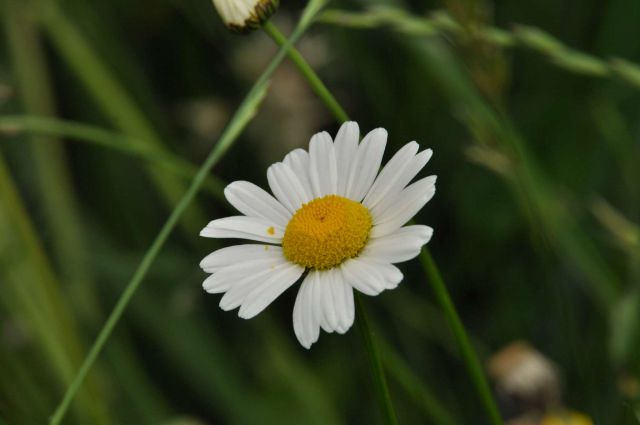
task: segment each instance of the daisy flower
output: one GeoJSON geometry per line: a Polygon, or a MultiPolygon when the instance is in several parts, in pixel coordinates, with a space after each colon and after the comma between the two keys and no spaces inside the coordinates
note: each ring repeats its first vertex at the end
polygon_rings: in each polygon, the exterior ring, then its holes
{"type": "Polygon", "coordinates": [[[202,285],[208,293],[224,293],[219,305],[224,311],[239,308],[239,317],[247,319],[254,317],[303,276],[293,311],[293,328],[299,341],[306,349],[318,340],[320,331],[344,333],[353,325],[355,312],[353,289],[372,296],[396,287],[404,276],[394,264],[413,259],[431,238],[433,230],[425,225],[404,225],[434,196],[436,176],[429,176],[409,184],[433,155],[429,148],[420,152],[417,142],[408,143],[395,154],[379,173],[387,138],[386,130],[379,128],[368,133],[360,143],[358,123],[348,122],[340,127],[334,142],[327,132],[318,133],[311,138],[308,152],[302,149],[293,150],[280,162],[271,165],[267,171],[267,177],[273,196],[254,184],[244,181],[233,182],[225,188],[225,197],[242,215],[213,220],[199,233],[203,237],[244,239],[257,242],[219,249],[202,260],[200,266],[210,275],[202,285]]]}

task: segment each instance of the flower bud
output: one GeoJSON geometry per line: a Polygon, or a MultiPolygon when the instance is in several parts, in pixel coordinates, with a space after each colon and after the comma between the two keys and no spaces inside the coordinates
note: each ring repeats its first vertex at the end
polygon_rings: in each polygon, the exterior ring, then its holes
{"type": "Polygon", "coordinates": [[[246,33],[252,30],[257,29],[266,21],[267,21],[277,8],[279,4],[279,0],[213,0],[214,5],[226,26],[233,32],[242,33],[246,33]]]}

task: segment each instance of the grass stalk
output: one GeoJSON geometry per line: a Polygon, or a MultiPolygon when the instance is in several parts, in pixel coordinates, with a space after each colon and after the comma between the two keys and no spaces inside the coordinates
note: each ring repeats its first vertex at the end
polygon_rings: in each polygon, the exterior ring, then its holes
{"type": "Polygon", "coordinates": [[[456,340],[465,364],[492,424],[497,425],[502,424],[502,420],[490,388],[479,360],[470,342],[466,331],[453,303],[437,266],[427,247],[423,249],[420,254],[420,260],[429,278],[429,282],[443,311],[456,340]]]}
{"type": "Polygon", "coordinates": [[[51,425],[60,424],[65,414],[87,375],[141,283],[159,252],[189,205],[196,195],[210,171],[231,146],[255,114],[268,89],[268,80],[282,61],[288,49],[303,33],[311,22],[312,18],[322,8],[323,0],[312,1],[308,5],[299,23],[291,37],[282,47],[256,82],[232,118],[218,142],[211,150],[185,194],[175,207],[144,256],[133,276],[126,286],[117,303],[100,332],[76,376],[50,420],[51,425]]]}
{"type": "MultiPolygon", "coordinates": [[[[607,78],[621,81],[636,90],[640,89],[640,65],[617,57],[604,59],[571,47],[552,35],[536,27],[516,24],[509,30],[487,25],[479,25],[473,28],[473,37],[486,43],[503,48],[521,47],[532,51],[547,59],[549,63],[568,72],[598,78],[607,78]]],[[[382,7],[373,7],[363,12],[351,12],[337,9],[325,11],[318,19],[321,23],[357,29],[368,29],[386,27],[402,35],[436,37],[453,37],[463,43],[470,39],[468,28],[446,12],[438,10],[427,17],[413,15],[399,8],[386,6],[382,7]]]]}
{"type": "Polygon", "coordinates": [[[382,411],[386,425],[397,425],[398,423],[385,374],[379,348],[375,339],[375,333],[369,322],[366,311],[362,302],[360,294],[355,292],[356,309],[358,318],[358,325],[363,337],[373,379],[378,399],[378,403],[382,411]]]}
{"type": "MultiPolygon", "coordinates": [[[[308,82],[311,88],[333,114],[339,122],[349,121],[349,117],[342,107],[315,72],[297,49],[293,48],[288,51],[289,59],[293,62],[303,76],[308,82]]],[[[286,38],[273,23],[267,22],[262,29],[280,46],[284,45],[286,38]]]]}
{"type": "MultiPolygon", "coordinates": [[[[356,293],[356,307],[359,325],[364,339],[366,350],[371,368],[370,368],[377,391],[379,404],[387,424],[397,424],[396,417],[379,351],[374,339],[374,333],[369,325],[363,305],[356,293]]],[[[309,84],[312,89],[339,122],[349,121],[348,115],[322,81],[304,58],[294,47],[288,50],[289,57],[309,84]]],[[[265,32],[272,38],[277,45],[283,46],[286,40],[284,36],[274,24],[268,22],[264,27],[265,32]]]]}
{"type": "MultiPolygon", "coordinates": [[[[434,288],[439,303],[452,328],[455,338],[473,382],[490,419],[492,424],[497,425],[502,424],[502,420],[476,353],[470,343],[466,332],[440,274],[427,248],[423,248],[421,255],[422,264],[426,274],[434,288]]],[[[363,332],[380,401],[387,423],[396,423],[395,416],[389,392],[377,347],[373,341],[374,335],[366,322],[366,315],[359,297],[358,297],[357,308],[359,320],[364,327],[363,332]]],[[[348,120],[347,114],[299,52],[292,48],[289,52],[289,57],[308,82],[313,90],[333,114],[338,121],[342,122],[348,120]]],[[[283,36],[272,24],[264,28],[266,32],[278,45],[282,45],[283,36]]]]}
{"type": "Polygon", "coordinates": [[[457,423],[452,414],[446,408],[443,404],[429,388],[419,377],[416,373],[397,352],[394,348],[383,340],[379,344],[385,360],[385,368],[388,372],[390,377],[396,380],[397,384],[411,397],[429,420],[429,422],[438,425],[453,425],[457,423]]]}
{"type": "MultiPolygon", "coordinates": [[[[422,66],[456,108],[466,112],[460,115],[471,133],[490,134],[500,145],[500,149],[509,158],[514,169],[508,181],[527,215],[534,233],[543,235],[551,241],[559,256],[565,258],[581,272],[586,290],[604,314],[608,314],[619,295],[619,281],[612,269],[604,260],[585,230],[573,219],[561,194],[556,192],[529,151],[525,142],[504,113],[494,110],[478,92],[465,68],[443,43],[433,36],[448,28],[451,18],[443,19],[442,13],[431,19],[416,18],[398,9],[387,8],[360,14],[352,14],[341,11],[326,11],[317,19],[322,22],[354,28],[375,28],[389,24],[403,35],[412,35],[412,37],[397,37],[399,42],[410,49],[422,62],[422,66]],[[431,37],[427,42],[424,37],[431,37]]],[[[559,45],[556,40],[540,32],[519,32],[526,35],[529,43],[535,43],[539,50],[544,50],[542,46],[554,46],[550,49],[561,53],[567,49],[559,45]]],[[[499,45],[511,45],[509,41],[503,43],[497,40],[509,40],[511,36],[507,33],[492,30],[487,34],[486,41],[499,45]]],[[[576,66],[572,70],[578,72],[576,66]]]]}

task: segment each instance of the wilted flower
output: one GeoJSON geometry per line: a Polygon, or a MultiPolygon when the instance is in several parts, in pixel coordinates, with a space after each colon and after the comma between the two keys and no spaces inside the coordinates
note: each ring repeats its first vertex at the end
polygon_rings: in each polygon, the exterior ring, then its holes
{"type": "Polygon", "coordinates": [[[432,228],[422,225],[403,226],[434,196],[436,176],[430,176],[408,185],[426,164],[432,155],[430,148],[421,152],[416,141],[401,148],[378,174],[387,138],[386,130],[379,128],[372,131],[359,143],[359,129],[357,123],[349,122],[340,128],[334,143],[327,132],[318,133],[311,138],[309,150],[297,149],[289,153],[283,160],[270,166],[267,172],[268,181],[275,198],[254,184],[243,181],[233,182],[225,188],[225,196],[243,215],[213,220],[201,231],[201,236],[219,238],[240,238],[266,243],[238,245],[217,250],[202,260],[201,267],[212,275],[205,280],[203,287],[209,293],[225,293],[220,302],[221,309],[228,310],[240,307],[239,316],[246,319],[254,317],[306,273],[297,296],[293,313],[294,331],[301,344],[308,349],[318,338],[320,327],[327,332],[345,333],[354,322],[354,288],[367,295],[376,295],[399,284],[404,275],[393,264],[413,259],[432,236],[432,228]]]}
{"type": "Polygon", "coordinates": [[[214,5],[226,26],[233,31],[243,33],[259,28],[264,22],[268,20],[275,11],[279,4],[279,0],[213,0],[214,5]]]}

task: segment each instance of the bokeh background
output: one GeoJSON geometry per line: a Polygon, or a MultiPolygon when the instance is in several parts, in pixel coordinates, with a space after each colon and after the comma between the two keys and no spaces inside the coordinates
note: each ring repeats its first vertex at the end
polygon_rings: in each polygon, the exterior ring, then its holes
{"type": "MultiPolygon", "coordinates": [[[[436,229],[429,245],[483,364],[487,365],[505,417],[512,418],[561,407],[585,413],[597,424],[635,424],[639,422],[640,192],[640,70],[640,3],[633,1],[377,1],[333,1],[297,46],[363,132],[382,125],[390,131],[387,156],[412,139],[436,152],[424,173],[439,175],[436,196],[415,219],[436,229]]],[[[261,30],[242,37],[227,32],[208,0],[104,1],[2,0],[0,46],[0,424],[42,424],[53,411],[133,271],[242,99],[278,49],[261,30]],[[71,128],[62,119],[86,125],[71,128]]],[[[285,61],[274,75],[268,94],[254,120],[223,158],[161,252],[77,397],[64,423],[77,424],[326,424],[381,423],[363,344],[356,325],[344,336],[323,334],[309,352],[297,343],[290,323],[296,290],[288,291],[258,317],[248,322],[218,308],[219,296],[204,294],[199,259],[231,241],[202,240],[197,233],[208,221],[233,212],[219,194],[225,182],[243,179],[266,187],[266,168],[293,148],[306,146],[311,135],[320,130],[337,131],[338,124],[290,62],[285,61]]],[[[401,423],[482,424],[485,417],[449,330],[417,259],[400,266],[406,277],[398,289],[365,301],[381,346],[390,387],[401,423]]],[[[289,34],[305,2],[284,1],[272,21],[289,34]]]]}

